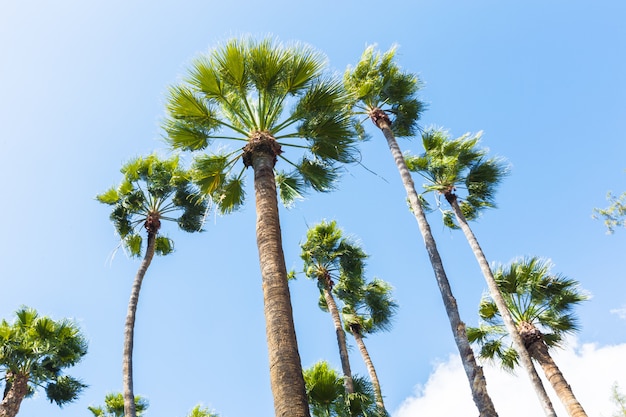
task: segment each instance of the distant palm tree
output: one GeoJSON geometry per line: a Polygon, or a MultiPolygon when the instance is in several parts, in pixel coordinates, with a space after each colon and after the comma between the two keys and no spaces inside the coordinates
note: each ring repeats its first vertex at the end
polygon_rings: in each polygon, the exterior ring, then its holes
{"type": "Polygon", "coordinates": [[[196,405],[190,412],[187,417],[219,417],[219,415],[212,412],[206,407],[201,407],[200,405],[196,405]]]}
{"type": "Polygon", "coordinates": [[[166,160],[160,159],[155,155],[133,159],[122,167],[123,180],[118,187],[113,187],[96,197],[99,202],[114,206],[110,217],[124,245],[133,256],[140,256],[142,251],[142,229],[146,230],[147,238],[145,254],[134,280],[129,301],[125,327],[123,362],[123,391],[126,417],[136,417],[133,387],[132,356],[134,341],[134,330],[136,313],[141,285],[155,253],[165,256],[173,251],[172,239],[159,235],[162,220],[175,221],[181,229],[190,232],[200,231],[207,207],[205,199],[199,196],[192,185],[188,173],[179,168],[179,162],[177,157],[166,160]]]}
{"type": "Polygon", "coordinates": [[[452,140],[448,133],[442,130],[433,129],[422,134],[422,140],[425,151],[420,157],[407,156],[406,161],[409,169],[422,175],[428,182],[423,186],[427,192],[434,192],[439,196],[444,196],[453,211],[444,210],[444,224],[453,228],[461,228],[477,260],[489,289],[490,293],[502,316],[505,325],[517,347],[522,364],[526,370],[547,416],[556,416],[552,404],[526,350],[513,320],[492,273],[485,255],[467,221],[476,218],[482,209],[495,206],[494,197],[497,186],[508,173],[508,168],[502,159],[494,157],[487,159],[487,149],[479,147],[481,133],[472,136],[468,134],[452,140]]]}
{"type": "MultiPolygon", "coordinates": [[[[577,319],[572,312],[574,306],[588,298],[578,287],[577,282],[564,276],[550,273],[551,264],[544,260],[534,257],[513,262],[507,267],[500,266],[494,272],[495,279],[522,339],[525,349],[542,367],[547,378],[571,417],[586,417],[586,414],[549,352],[551,348],[559,347],[565,335],[578,331],[577,319]]],[[[500,310],[491,298],[483,298],[480,304],[479,313],[481,318],[485,323],[478,328],[468,329],[469,339],[481,345],[481,356],[490,359],[498,358],[504,367],[511,369],[518,364],[519,353],[503,340],[509,331],[504,328],[500,310]]]]}
{"type": "Polygon", "coordinates": [[[283,201],[290,202],[302,195],[307,186],[321,192],[332,189],[337,175],[337,162],[353,162],[355,136],[347,97],[341,84],[325,71],[326,58],[313,49],[303,44],[284,45],[272,40],[233,39],[197,59],[183,83],[170,89],[165,126],[167,138],[172,147],[190,151],[200,151],[222,138],[238,143],[236,151],[197,155],[195,159],[194,178],[204,192],[212,197],[223,214],[234,210],[244,203],[243,183],[245,168],[253,168],[257,219],[256,229],[263,288],[271,384],[276,417],[303,417],[309,414],[300,358],[297,345],[278,214],[277,189],[283,201]],[[291,171],[281,172],[275,170],[278,158],[282,159],[291,171]],[[287,148],[293,152],[288,159],[284,154],[287,148]]]}
{"type": "Polygon", "coordinates": [[[87,352],[87,342],[76,324],[66,319],[55,321],[48,317],[39,315],[33,308],[21,307],[16,313],[16,318],[12,324],[3,319],[0,325],[0,372],[4,375],[0,378],[5,385],[0,408],[0,417],[15,417],[18,413],[23,399],[40,388],[45,388],[47,399],[61,406],[76,400],[86,385],[79,380],[64,374],[63,370],[77,364],[87,352]]]}
{"type": "MultiPolygon", "coordinates": [[[[124,398],[122,393],[110,393],[105,396],[105,406],[89,406],[88,409],[96,417],[125,417],[124,408],[124,398]]],[[[139,417],[143,416],[149,406],[149,402],[145,399],[139,396],[135,396],[134,400],[135,404],[136,415],[139,417]]]]}
{"type": "Polygon", "coordinates": [[[346,389],[349,394],[354,393],[347,344],[339,309],[333,294],[333,288],[339,282],[350,280],[361,280],[362,263],[366,255],[359,247],[353,244],[347,239],[343,237],[342,232],[337,226],[335,221],[329,222],[324,221],[308,229],[306,242],[301,245],[301,257],[304,262],[304,272],[307,277],[316,281],[320,292],[320,307],[329,312],[332,318],[335,329],[345,381],[346,389]]]}
{"type": "Polygon", "coordinates": [[[417,130],[417,120],[424,105],[415,97],[420,84],[416,76],[402,71],[394,61],[395,47],[381,55],[371,45],[365,51],[356,67],[348,69],[343,77],[346,89],[352,93],[355,100],[355,111],[367,115],[377,128],[381,130],[387,142],[401,177],[413,213],[418,223],[441,294],[451,328],[468,380],[474,401],[482,417],[491,417],[498,416],[488,393],[482,368],[477,364],[466,334],[465,325],[462,321],[433,236],[411,176],[395,136],[413,136],[417,130]]]}
{"type": "Polygon", "coordinates": [[[319,361],[309,368],[304,370],[304,376],[311,413],[315,417],[385,417],[378,413],[375,402],[373,388],[365,379],[355,375],[353,379],[355,390],[353,394],[348,394],[344,388],[343,379],[326,361],[319,361]]]}
{"type": "Polygon", "coordinates": [[[385,407],[380,383],[374,366],[364,341],[366,336],[375,332],[389,330],[391,326],[391,321],[398,307],[391,295],[392,288],[390,284],[380,279],[375,279],[368,283],[364,283],[359,287],[346,287],[357,280],[346,281],[339,284],[337,288],[338,297],[345,303],[342,313],[345,329],[353,335],[366,366],[371,380],[375,395],[377,406],[381,415],[388,415],[385,407]]]}

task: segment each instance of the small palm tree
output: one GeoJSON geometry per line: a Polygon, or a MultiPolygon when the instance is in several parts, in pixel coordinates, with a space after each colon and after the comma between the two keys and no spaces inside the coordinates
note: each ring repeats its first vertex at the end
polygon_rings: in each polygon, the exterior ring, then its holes
{"type": "Polygon", "coordinates": [[[411,210],[416,218],[438,284],[454,338],[461,357],[475,403],[482,417],[493,417],[497,414],[488,393],[482,368],[477,364],[466,334],[465,326],[461,319],[445,270],[421,203],[397,140],[395,136],[413,136],[417,131],[417,120],[424,105],[415,97],[420,85],[415,75],[402,71],[394,61],[395,47],[383,54],[375,51],[374,47],[370,46],[365,50],[356,68],[348,68],[344,76],[345,88],[352,93],[355,101],[355,112],[367,115],[376,127],[380,129],[386,139],[409,200],[411,210]]]}
{"type": "Polygon", "coordinates": [[[443,195],[453,211],[443,210],[444,225],[454,228],[461,228],[474,254],[489,288],[490,293],[502,316],[504,322],[519,352],[520,359],[530,378],[537,395],[547,416],[555,416],[554,409],[528,354],[524,348],[519,334],[502,296],[485,255],[467,221],[476,218],[484,208],[495,207],[494,198],[496,188],[509,171],[502,158],[487,158],[487,149],[479,147],[481,133],[474,135],[467,134],[457,139],[451,139],[446,131],[434,129],[423,133],[422,140],[425,151],[420,157],[406,157],[408,168],[422,175],[428,181],[424,186],[426,192],[435,192],[438,197],[443,195]]]}
{"type": "Polygon", "coordinates": [[[346,338],[339,310],[333,292],[336,283],[355,280],[360,281],[363,267],[362,265],[366,255],[359,247],[342,236],[342,232],[337,226],[335,221],[329,222],[324,221],[310,228],[307,232],[307,238],[305,243],[301,244],[301,257],[304,262],[304,271],[307,278],[315,280],[320,291],[320,307],[329,312],[332,318],[335,329],[345,381],[346,391],[350,394],[354,393],[346,338]]]}
{"type": "Polygon", "coordinates": [[[343,378],[325,361],[319,361],[309,368],[303,371],[311,413],[315,417],[383,417],[376,408],[373,387],[364,379],[355,375],[353,379],[355,392],[349,395],[344,388],[343,378]]]}
{"type": "Polygon", "coordinates": [[[219,417],[219,415],[210,411],[207,407],[201,407],[200,405],[196,405],[190,412],[187,417],[219,417]]]}
{"type": "Polygon", "coordinates": [[[155,253],[161,255],[167,255],[173,251],[173,240],[159,234],[162,221],[175,221],[182,230],[189,232],[200,231],[207,207],[206,200],[200,197],[192,185],[188,173],[180,168],[178,158],[163,160],[153,154],[147,157],[141,157],[131,160],[121,168],[124,179],[118,187],[113,187],[104,193],[97,196],[98,201],[113,206],[113,210],[110,216],[125,248],[134,256],[140,256],[142,252],[142,230],[145,229],[147,240],[144,257],[135,277],[130,296],[125,326],[123,361],[123,391],[126,417],[136,417],[133,387],[132,356],[134,341],[134,328],[141,285],[155,253]]]}
{"type": "Polygon", "coordinates": [[[309,415],[300,359],[298,351],[281,237],[277,198],[277,191],[284,202],[290,203],[301,196],[308,187],[320,192],[331,190],[338,175],[337,164],[353,161],[355,135],[348,99],[340,82],[325,70],[326,59],[317,51],[303,44],[283,45],[269,38],[258,41],[247,38],[231,40],[197,59],[183,83],[170,89],[165,126],[167,139],[173,148],[198,152],[223,139],[239,144],[234,151],[221,151],[209,154],[197,154],[194,165],[194,177],[204,193],[212,197],[222,213],[231,212],[244,203],[244,174],[247,167],[253,168],[257,218],[256,233],[261,270],[268,343],[270,375],[276,415],[280,417],[303,417],[309,415]],[[289,169],[277,171],[278,159],[289,169]]]}
{"type": "Polygon", "coordinates": [[[391,295],[392,288],[390,284],[380,279],[375,279],[368,283],[363,283],[360,287],[354,288],[346,287],[357,280],[343,282],[338,285],[337,290],[338,295],[345,304],[342,313],[345,328],[354,338],[367,368],[374,391],[377,405],[380,415],[388,415],[385,407],[380,383],[374,366],[364,341],[367,335],[381,331],[389,330],[391,326],[391,321],[398,307],[391,295]]]}
{"type": "Polygon", "coordinates": [[[41,387],[45,388],[47,399],[61,406],[76,400],[86,385],[79,380],[63,373],[64,369],[75,366],[87,352],[87,343],[76,324],[66,319],[55,321],[48,317],[40,316],[33,308],[23,307],[16,312],[16,318],[12,324],[3,319],[0,325],[0,371],[3,375],[1,379],[5,384],[3,397],[0,403],[0,417],[13,417],[17,415],[23,399],[41,387]]]}
{"type": "MultiPolygon", "coordinates": [[[[577,319],[572,311],[575,306],[588,298],[578,287],[577,282],[559,274],[550,273],[551,264],[544,260],[534,257],[512,262],[508,267],[499,266],[494,272],[495,279],[522,339],[524,348],[543,369],[545,374],[570,416],[575,417],[582,417],[586,414],[548,351],[560,346],[564,336],[578,331],[577,319]]],[[[504,327],[500,309],[496,305],[492,298],[483,298],[480,304],[479,313],[484,323],[468,331],[471,340],[481,344],[481,356],[490,359],[498,359],[506,369],[513,369],[518,363],[519,351],[507,344],[505,338],[509,332],[504,327]]]]}
{"type": "MultiPolygon", "coordinates": [[[[125,417],[124,410],[124,398],[122,393],[110,393],[105,396],[105,406],[89,406],[88,409],[96,417],[125,417]]],[[[135,404],[136,415],[139,417],[143,416],[149,406],[149,402],[145,399],[139,396],[135,396],[134,400],[135,404]]]]}

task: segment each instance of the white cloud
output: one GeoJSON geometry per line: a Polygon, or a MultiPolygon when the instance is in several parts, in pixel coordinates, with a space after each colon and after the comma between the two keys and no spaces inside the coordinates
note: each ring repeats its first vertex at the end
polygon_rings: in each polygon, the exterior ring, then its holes
{"type": "MultiPolygon", "coordinates": [[[[576,396],[589,416],[610,417],[616,408],[611,399],[611,387],[616,381],[622,390],[626,390],[626,343],[620,345],[599,347],[594,344],[585,344],[579,347],[573,339],[566,349],[553,351],[554,359],[572,388],[576,396]]],[[[427,416],[431,417],[476,416],[478,412],[473,402],[465,373],[458,355],[452,355],[445,361],[437,364],[425,385],[416,387],[415,395],[406,399],[394,413],[392,417],[410,417],[427,416]]],[[[530,384],[529,377],[520,369],[515,376],[503,371],[494,365],[485,364],[483,368],[487,379],[487,387],[499,416],[514,417],[542,416],[544,413],[530,384]]],[[[551,387],[544,378],[544,385],[553,403],[557,415],[563,416],[567,415],[551,387]]],[[[538,372],[543,377],[542,370],[538,367],[538,372]]]]}
{"type": "Polygon", "coordinates": [[[618,309],[614,309],[610,310],[610,313],[618,315],[619,318],[623,320],[626,320],[626,305],[618,309]]]}

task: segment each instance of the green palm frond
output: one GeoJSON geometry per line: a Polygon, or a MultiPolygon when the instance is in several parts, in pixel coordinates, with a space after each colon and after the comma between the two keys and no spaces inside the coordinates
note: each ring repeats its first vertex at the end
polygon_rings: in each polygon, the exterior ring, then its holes
{"type": "Polygon", "coordinates": [[[162,236],[158,236],[155,241],[155,253],[162,256],[170,254],[174,251],[174,242],[170,239],[166,237],[162,236]]]}
{"type": "Polygon", "coordinates": [[[88,386],[79,380],[70,376],[63,375],[58,377],[55,381],[48,384],[46,388],[46,394],[49,401],[55,403],[60,406],[62,406],[73,401],[77,400],[80,394],[88,386]]]}
{"type": "Polygon", "coordinates": [[[402,71],[395,61],[396,45],[382,54],[375,49],[375,44],[366,48],[360,60],[354,68],[349,67],[344,74],[344,84],[357,103],[356,107],[363,106],[366,113],[379,108],[387,113],[392,120],[391,128],[396,136],[413,136],[417,130],[417,121],[425,105],[415,97],[421,86],[418,77],[413,74],[402,71]]]}
{"type": "Polygon", "coordinates": [[[333,190],[339,175],[337,168],[329,165],[318,159],[313,159],[303,158],[296,167],[297,172],[301,175],[304,184],[319,192],[327,192],[333,190]]]}
{"type": "Polygon", "coordinates": [[[276,173],[276,184],[278,188],[279,197],[285,206],[289,208],[293,205],[295,201],[303,198],[304,185],[302,180],[299,176],[282,172],[276,173]]]}
{"type": "Polygon", "coordinates": [[[140,257],[141,253],[142,244],[143,240],[141,235],[133,233],[134,234],[129,234],[124,237],[123,241],[125,246],[129,251],[131,256],[136,257],[140,257]]]}
{"type": "Polygon", "coordinates": [[[237,177],[231,177],[226,180],[219,189],[214,192],[213,197],[216,204],[222,214],[227,214],[237,210],[243,205],[245,198],[245,193],[244,182],[240,175],[237,177]]]}

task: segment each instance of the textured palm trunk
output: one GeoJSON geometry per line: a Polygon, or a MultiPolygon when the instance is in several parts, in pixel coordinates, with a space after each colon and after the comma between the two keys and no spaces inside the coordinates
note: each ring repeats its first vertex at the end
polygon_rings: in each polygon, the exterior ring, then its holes
{"type": "Polygon", "coordinates": [[[459,206],[457,198],[451,191],[445,194],[446,200],[450,203],[456,218],[479,264],[482,273],[487,283],[491,296],[495,303],[502,318],[506,328],[513,341],[516,350],[523,366],[527,372],[544,411],[545,415],[549,417],[557,417],[552,404],[532,362],[529,352],[525,348],[525,346],[495,279],[483,251],[479,244],[459,206]]]}
{"type": "Polygon", "coordinates": [[[583,408],[576,398],[570,386],[549,353],[548,348],[544,341],[541,332],[533,325],[529,323],[523,322],[520,325],[520,333],[530,354],[541,366],[546,376],[569,415],[571,417],[588,417],[583,408]]]}
{"type": "Polygon", "coordinates": [[[125,417],[136,417],[136,410],[134,398],[133,368],[132,355],[133,357],[134,335],[135,319],[142,282],[154,256],[155,250],[155,246],[156,232],[148,232],[148,238],[146,252],[134,280],[129,301],[127,315],[125,325],[123,355],[123,381],[124,413],[125,417]]]}
{"type": "Polygon", "coordinates": [[[366,365],[374,390],[376,403],[379,410],[382,411],[381,415],[388,415],[385,408],[380,383],[374,366],[372,361],[370,357],[362,336],[358,329],[353,329],[352,334],[357,344],[359,350],[366,365]]]}
{"type": "Polygon", "coordinates": [[[257,215],[256,232],[262,278],[270,372],[270,378],[276,417],[309,417],[309,411],[300,357],[298,349],[293,319],[292,308],[283,251],[278,209],[276,186],[273,168],[274,164],[274,156],[257,151],[252,159],[257,215]]]}
{"type": "Polygon", "coordinates": [[[453,295],[434,239],[420,202],[411,176],[391,128],[391,124],[387,115],[381,109],[375,109],[371,113],[372,120],[383,132],[399,172],[413,212],[418,223],[442,297],[446,312],[448,316],[453,334],[470,386],[473,398],[481,417],[493,417],[498,415],[487,391],[486,381],[481,367],[477,363],[466,334],[465,324],[461,321],[456,300],[453,295]]]}
{"type": "Polygon", "coordinates": [[[16,373],[7,370],[5,377],[5,384],[12,379],[10,388],[4,392],[4,396],[0,404],[0,417],[15,417],[18,413],[22,402],[28,391],[28,381],[29,377],[28,374],[16,373]]]}
{"type": "Polygon", "coordinates": [[[340,359],[344,376],[344,384],[347,392],[350,394],[354,394],[354,387],[348,353],[347,342],[345,332],[343,328],[338,308],[334,298],[329,289],[325,287],[323,291],[324,297],[335,328],[336,334],[340,355],[340,359]]]}

